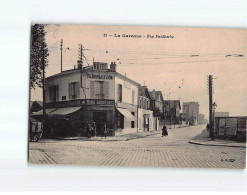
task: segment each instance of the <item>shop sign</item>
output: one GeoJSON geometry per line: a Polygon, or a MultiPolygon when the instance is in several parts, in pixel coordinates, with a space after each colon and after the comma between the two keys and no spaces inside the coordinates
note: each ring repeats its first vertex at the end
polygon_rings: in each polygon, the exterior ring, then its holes
{"type": "Polygon", "coordinates": [[[90,105],[107,106],[113,106],[114,104],[114,100],[95,99],[86,99],[88,100],[83,99],[80,99],[76,100],[64,101],[56,102],[52,102],[46,103],[46,108],[57,108],[72,107],[86,105],[90,105]]]}
{"type": "Polygon", "coordinates": [[[90,79],[101,79],[112,80],[113,78],[113,76],[111,75],[99,75],[91,74],[87,74],[87,78],[90,79]]]}

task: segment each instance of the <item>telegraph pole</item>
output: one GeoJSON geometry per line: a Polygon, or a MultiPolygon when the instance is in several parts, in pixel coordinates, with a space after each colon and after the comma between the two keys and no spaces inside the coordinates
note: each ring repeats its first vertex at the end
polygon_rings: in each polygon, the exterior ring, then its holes
{"type": "Polygon", "coordinates": [[[214,139],[213,131],[212,127],[213,128],[212,112],[212,75],[209,75],[208,78],[209,96],[209,118],[210,134],[210,138],[213,139],[214,139]]]}
{"type": "Polygon", "coordinates": [[[61,39],[60,43],[61,57],[61,73],[62,71],[62,57],[63,43],[63,39],[61,39]]]}

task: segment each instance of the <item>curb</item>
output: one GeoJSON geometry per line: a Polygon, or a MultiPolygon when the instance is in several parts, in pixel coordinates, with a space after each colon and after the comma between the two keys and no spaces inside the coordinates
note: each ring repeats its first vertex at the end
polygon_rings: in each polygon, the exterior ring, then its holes
{"type": "Polygon", "coordinates": [[[218,146],[233,147],[246,148],[246,146],[236,145],[235,145],[220,144],[219,142],[219,144],[205,143],[199,141],[191,140],[187,143],[199,145],[214,146],[218,146]]]}
{"type": "Polygon", "coordinates": [[[93,139],[87,138],[68,138],[70,139],[62,138],[56,138],[56,140],[63,140],[67,141],[74,140],[89,141],[101,141],[105,142],[118,141],[128,141],[136,139],[139,139],[154,135],[159,134],[158,131],[157,133],[149,134],[141,136],[129,138],[117,139],[97,139],[91,138],[93,139]]]}

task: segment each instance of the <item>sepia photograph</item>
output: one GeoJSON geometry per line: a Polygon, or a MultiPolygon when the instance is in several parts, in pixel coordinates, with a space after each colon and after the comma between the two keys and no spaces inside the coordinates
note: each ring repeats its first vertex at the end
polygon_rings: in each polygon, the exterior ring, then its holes
{"type": "Polygon", "coordinates": [[[236,169],[246,169],[247,92],[247,63],[247,29],[213,28],[196,28],[176,27],[101,25],[45,24],[33,23],[30,27],[30,77],[28,133],[28,164],[53,164],[87,166],[132,167],[201,168],[236,169]]]}

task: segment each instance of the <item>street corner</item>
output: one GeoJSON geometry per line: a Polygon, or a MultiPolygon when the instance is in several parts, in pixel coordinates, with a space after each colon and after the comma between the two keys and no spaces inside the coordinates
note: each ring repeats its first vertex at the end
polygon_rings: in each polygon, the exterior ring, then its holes
{"type": "Polygon", "coordinates": [[[223,140],[213,140],[209,139],[199,140],[192,140],[194,139],[188,141],[190,142],[188,143],[193,144],[199,145],[212,146],[216,146],[233,147],[246,148],[246,143],[244,142],[234,142],[223,140]]]}

